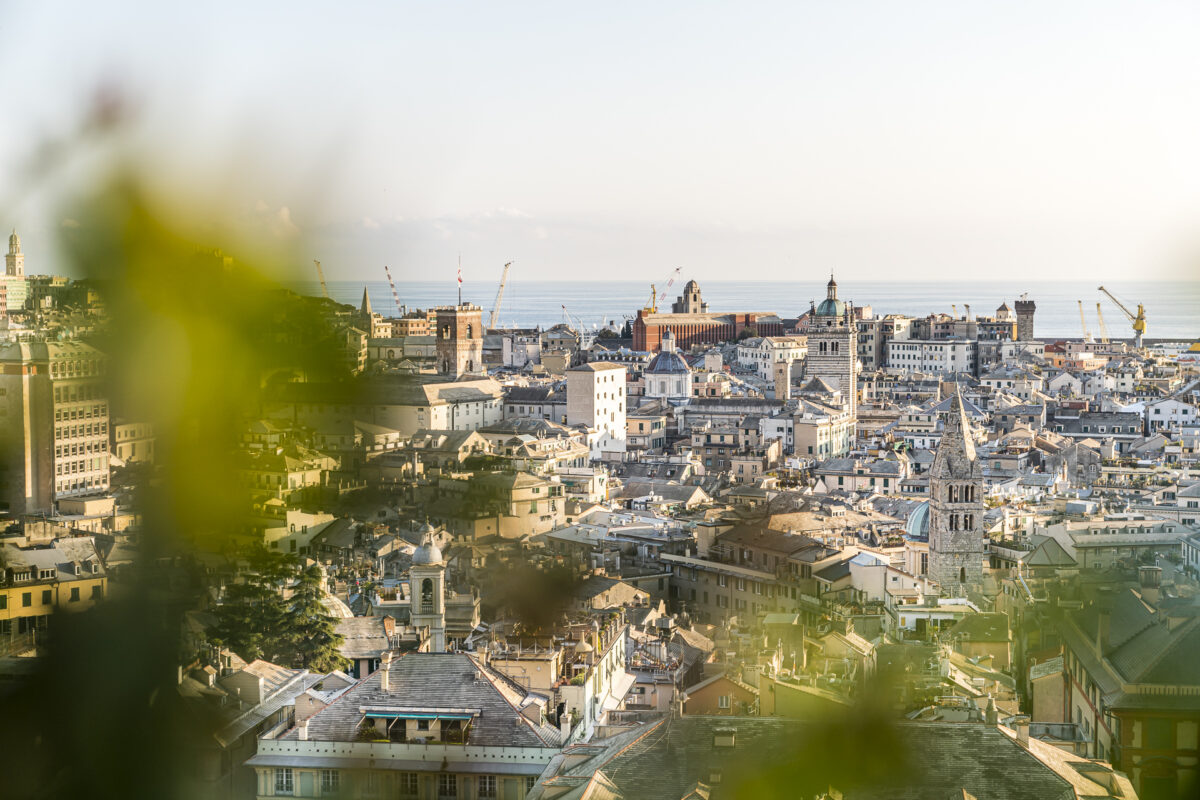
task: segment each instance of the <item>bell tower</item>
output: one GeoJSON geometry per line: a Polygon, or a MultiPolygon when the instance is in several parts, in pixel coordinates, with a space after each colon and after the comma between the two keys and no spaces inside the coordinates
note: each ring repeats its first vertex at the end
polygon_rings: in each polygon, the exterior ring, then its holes
{"type": "Polygon", "coordinates": [[[9,238],[8,252],[5,257],[5,275],[12,277],[24,277],[24,256],[21,250],[21,245],[19,237],[14,229],[9,238]]]}
{"type": "Polygon", "coordinates": [[[945,595],[962,596],[967,590],[981,588],[983,572],[983,518],[984,512],[982,467],[976,455],[961,395],[956,391],[952,397],[950,410],[944,423],[943,432],[930,472],[929,529],[929,552],[928,575],[939,583],[945,595]]]}
{"type": "Polygon", "coordinates": [[[445,574],[446,566],[442,553],[434,542],[435,529],[427,523],[421,530],[421,545],[414,551],[410,573],[410,622],[416,627],[429,627],[431,652],[444,652],[446,648],[445,629],[445,574]]]}

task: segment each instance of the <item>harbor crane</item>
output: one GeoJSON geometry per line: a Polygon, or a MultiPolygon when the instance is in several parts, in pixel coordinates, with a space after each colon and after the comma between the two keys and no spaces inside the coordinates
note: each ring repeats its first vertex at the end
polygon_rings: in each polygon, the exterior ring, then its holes
{"type": "Polygon", "coordinates": [[[583,350],[589,349],[594,339],[579,319],[574,317],[568,310],[565,304],[561,305],[564,317],[567,320],[568,326],[578,333],[580,341],[580,348],[583,350]]]}
{"type": "Polygon", "coordinates": [[[1082,300],[1078,300],[1078,305],[1083,336],[1083,342],[1092,342],[1093,340],[1092,336],[1087,327],[1082,302],[1082,300]]]}
{"type": "Polygon", "coordinates": [[[1108,344],[1110,340],[1105,321],[1102,312],[1102,304],[1097,301],[1097,313],[1100,338],[1101,343],[1108,344]]]}
{"type": "Polygon", "coordinates": [[[406,308],[401,305],[397,290],[393,279],[390,273],[389,267],[385,264],[384,269],[391,291],[396,309],[396,314],[401,317],[405,314],[406,308]]]}
{"type": "MultiPolygon", "coordinates": [[[[657,301],[659,303],[667,303],[669,296],[669,292],[675,281],[681,274],[682,267],[677,267],[669,273],[665,279],[664,289],[657,301]]],[[[658,304],[652,302],[656,309],[658,304]]]]}
{"type": "Polygon", "coordinates": [[[1136,314],[1130,310],[1108,290],[1102,285],[1097,289],[1107,296],[1120,310],[1126,317],[1131,324],[1134,334],[1135,347],[1141,349],[1147,324],[1143,303],[1137,304],[1137,310],[1136,314]]]}
{"type": "Polygon", "coordinates": [[[490,315],[488,328],[494,330],[497,325],[499,312],[506,284],[507,279],[512,262],[511,261],[504,264],[502,275],[493,308],[490,315]]]}
{"type": "Polygon", "coordinates": [[[656,285],[651,283],[651,291],[648,303],[644,310],[648,313],[652,314],[657,313],[657,298],[656,285]]]}
{"type": "Polygon", "coordinates": [[[314,259],[314,262],[321,287],[323,295],[325,299],[330,299],[330,296],[327,287],[326,281],[321,264],[319,260],[314,259]]]}

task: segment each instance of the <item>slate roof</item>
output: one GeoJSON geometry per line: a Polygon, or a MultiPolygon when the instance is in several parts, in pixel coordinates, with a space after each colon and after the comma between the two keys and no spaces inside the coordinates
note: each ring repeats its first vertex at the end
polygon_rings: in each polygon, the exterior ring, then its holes
{"type": "MultiPolygon", "coordinates": [[[[477,709],[479,713],[472,722],[470,745],[504,747],[552,747],[558,743],[558,732],[551,727],[535,725],[519,713],[518,708],[528,695],[501,675],[481,665],[468,655],[457,653],[407,653],[393,662],[390,669],[390,691],[381,690],[382,669],[363,679],[334,702],[309,719],[308,740],[350,742],[355,741],[357,728],[363,718],[362,707],[437,708],[477,709]]],[[[297,739],[297,731],[292,729],[278,738],[297,739]]]]}
{"type": "Polygon", "coordinates": [[[982,613],[964,616],[948,630],[946,635],[950,638],[962,637],[965,641],[974,642],[1008,642],[1011,638],[1007,615],[1002,613],[982,613]]]}
{"type": "Polygon", "coordinates": [[[384,630],[383,617],[352,617],[337,620],[337,632],[345,640],[338,650],[342,656],[351,660],[381,657],[382,653],[388,649],[389,642],[384,630]]]}
{"type": "MultiPolygon", "coordinates": [[[[745,795],[800,796],[795,780],[811,773],[829,753],[830,726],[785,718],[687,716],[650,725],[644,731],[620,737],[601,753],[569,772],[582,778],[598,772],[620,797],[641,800],[678,800],[719,774],[722,795],[741,796],[734,787],[740,780],[755,781],[760,790],[745,795]],[[733,733],[734,747],[719,747],[720,737],[733,733]]],[[[950,797],[974,796],[996,800],[1065,800],[1077,796],[1071,784],[994,725],[934,722],[908,722],[889,727],[877,726],[865,736],[860,734],[861,755],[868,753],[876,766],[868,770],[842,769],[838,786],[846,800],[943,800],[950,797]]]]}

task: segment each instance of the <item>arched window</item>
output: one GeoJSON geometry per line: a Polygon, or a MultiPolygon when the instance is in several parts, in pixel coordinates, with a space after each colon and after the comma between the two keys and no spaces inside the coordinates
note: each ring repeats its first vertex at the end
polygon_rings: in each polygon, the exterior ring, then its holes
{"type": "Polygon", "coordinates": [[[427,613],[433,611],[433,598],[434,586],[432,578],[426,578],[422,581],[421,590],[421,602],[422,610],[427,613]]]}
{"type": "Polygon", "coordinates": [[[831,353],[839,353],[839,342],[831,342],[831,353]]]}
{"type": "Polygon", "coordinates": [[[965,585],[966,581],[966,574],[965,567],[960,567],[959,574],[959,582],[965,585]]]}
{"type": "Polygon", "coordinates": [[[469,323],[466,327],[466,338],[472,338],[473,328],[469,323]]]}

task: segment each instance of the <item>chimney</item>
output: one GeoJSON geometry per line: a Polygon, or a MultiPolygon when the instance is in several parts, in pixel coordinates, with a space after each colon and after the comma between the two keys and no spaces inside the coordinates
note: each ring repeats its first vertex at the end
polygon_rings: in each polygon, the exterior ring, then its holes
{"type": "Polygon", "coordinates": [[[1111,615],[1109,609],[1105,608],[1099,610],[1097,624],[1096,649],[1099,655],[1103,656],[1109,649],[1110,645],[1110,631],[1111,615]]]}
{"type": "Polygon", "coordinates": [[[300,741],[308,741],[308,729],[309,721],[307,718],[298,722],[297,727],[297,734],[300,741]]]}
{"type": "Polygon", "coordinates": [[[987,705],[985,711],[985,722],[989,725],[993,726],[998,724],[998,714],[993,697],[989,694],[987,705]]]}
{"type": "Polygon", "coordinates": [[[1014,720],[1013,725],[1017,735],[1017,740],[1018,744],[1025,748],[1029,748],[1029,718],[1026,716],[1022,716],[1014,720]]]}
{"type": "Polygon", "coordinates": [[[390,691],[390,671],[392,655],[390,651],[383,655],[380,685],[382,691],[386,692],[390,691]]]}
{"type": "Polygon", "coordinates": [[[1162,571],[1161,567],[1148,565],[1139,567],[1138,574],[1142,600],[1152,607],[1157,607],[1161,594],[1160,590],[1162,571]]]}

